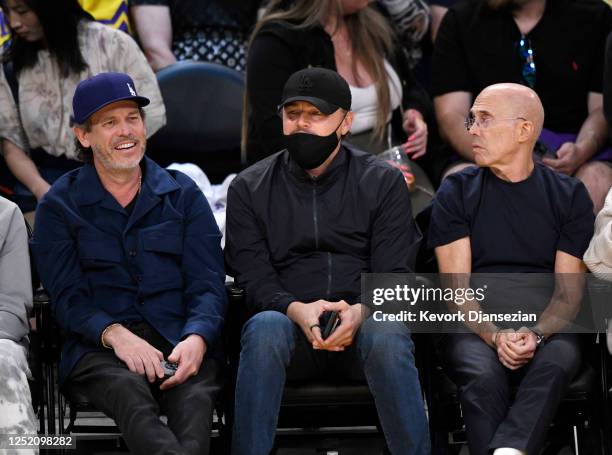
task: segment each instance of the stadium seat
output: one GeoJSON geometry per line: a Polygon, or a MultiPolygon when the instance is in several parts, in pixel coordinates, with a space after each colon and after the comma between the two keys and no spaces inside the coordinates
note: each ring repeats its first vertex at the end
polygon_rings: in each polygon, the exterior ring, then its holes
{"type": "MultiPolygon", "coordinates": [[[[285,385],[277,427],[277,437],[283,435],[282,448],[311,448],[321,452],[339,450],[336,444],[343,443],[336,437],[343,434],[343,429],[360,427],[360,431],[369,426],[371,432],[382,435],[374,400],[365,382],[336,381],[324,379],[309,381],[288,381],[285,385]],[[313,433],[318,436],[315,441],[312,437],[313,433]]],[[[234,395],[240,352],[240,339],[242,326],[250,316],[245,305],[245,291],[236,285],[229,290],[230,302],[227,320],[227,342],[232,386],[226,389],[231,395],[226,396],[225,402],[227,406],[225,412],[228,428],[231,432],[234,401],[234,395]]]]}
{"type": "Polygon", "coordinates": [[[213,183],[219,183],[228,174],[240,171],[242,167],[240,148],[244,89],[244,74],[217,64],[187,61],[174,64],[157,73],[157,77],[166,109],[167,124],[149,139],[147,146],[147,154],[159,164],[165,167],[174,162],[191,162],[201,167],[213,183]]]}

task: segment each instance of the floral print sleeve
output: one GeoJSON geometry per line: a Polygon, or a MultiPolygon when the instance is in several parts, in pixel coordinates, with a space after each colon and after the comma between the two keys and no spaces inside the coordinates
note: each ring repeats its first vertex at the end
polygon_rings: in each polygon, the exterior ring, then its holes
{"type": "Polygon", "coordinates": [[[5,77],[4,71],[0,65],[0,137],[9,140],[23,150],[27,149],[17,108],[9,85],[5,77]]]}
{"type": "Polygon", "coordinates": [[[165,124],[165,110],[157,81],[144,56],[133,39],[126,33],[96,22],[83,21],[79,26],[79,44],[88,68],[78,73],[72,73],[65,77],[61,75],[57,63],[47,50],[39,50],[37,57],[37,62],[33,67],[22,70],[18,76],[19,86],[19,110],[17,110],[10,88],[1,70],[0,79],[0,136],[10,140],[26,151],[30,148],[42,148],[51,155],[78,160],[70,120],[72,112],[72,98],[79,82],[101,72],[115,71],[128,73],[134,80],[138,92],[151,100],[151,104],[145,108],[147,131],[149,137],[165,124]]]}

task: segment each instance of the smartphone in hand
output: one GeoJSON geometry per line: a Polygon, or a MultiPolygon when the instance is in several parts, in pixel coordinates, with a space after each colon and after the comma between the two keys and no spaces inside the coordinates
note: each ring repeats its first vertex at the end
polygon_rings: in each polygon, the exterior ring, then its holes
{"type": "Polygon", "coordinates": [[[323,328],[321,334],[323,340],[327,339],[336,329],[340,322],[339,314],[336,310],[331,312],[325,312],[321,317],[321,327],[323,328]]]}

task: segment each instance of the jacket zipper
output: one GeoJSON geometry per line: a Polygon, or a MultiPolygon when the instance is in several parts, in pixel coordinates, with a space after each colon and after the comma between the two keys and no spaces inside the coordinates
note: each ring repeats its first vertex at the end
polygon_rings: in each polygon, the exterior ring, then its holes
{"type": "Polygon", "coordinates": [[[315,245],[317,251],[319,249],[318,226],[317,202],[316,193],[316,181],[314,181],[313,184],[313,217],[314,227],[315,245]]]}
{"type": "Polygon", "coordinates": [[[330,300],[331,291],[332,277],[332,256],[331,252],[327,252],[328,258],[328,280],[327,287],[326,300],[330,300]]]}
{"type": "MultiPolygon", "coordinates": [[[[316,189],[316,180],[313,183],[313,218],[314,226],[315,246],[318,251],[319,249],[319,243],[318,220],[317,202],[316,189]]],[[[330,299],[331,292],[332,276],[332,256],[331,252],[327,252],[327,266],[328,270],[327,277],[327,281],[326,300],[330,299]]]]}

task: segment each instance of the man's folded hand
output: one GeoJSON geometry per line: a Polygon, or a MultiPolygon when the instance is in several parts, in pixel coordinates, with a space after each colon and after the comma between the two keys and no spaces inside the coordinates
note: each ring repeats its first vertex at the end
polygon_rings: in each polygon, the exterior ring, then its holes
{"type": "Polygon", "coordinates": [[[174,375],[163,382],[160,386],[160,390],[166,390],[181,384],[191,377],[197,375],[204,358],[207,348],[206,344],[203,338],[196,334],[191,334],[182,341],[177,344],[172,352],[168,357],[169,362],[177,363],[178,367],[174,375]]]}
{"type": "Polygon", "coordinates": [[[146,376],[151,383],[164,377],[164,373],[160,363],[163,359],[163,354],[143,339],[139,337],[126,328],[120,325],[116,325],[108,330],[104,336],[104,343],[109,346],[114,350],[116,356],[125,363],[130,371],[146,376]]]}

